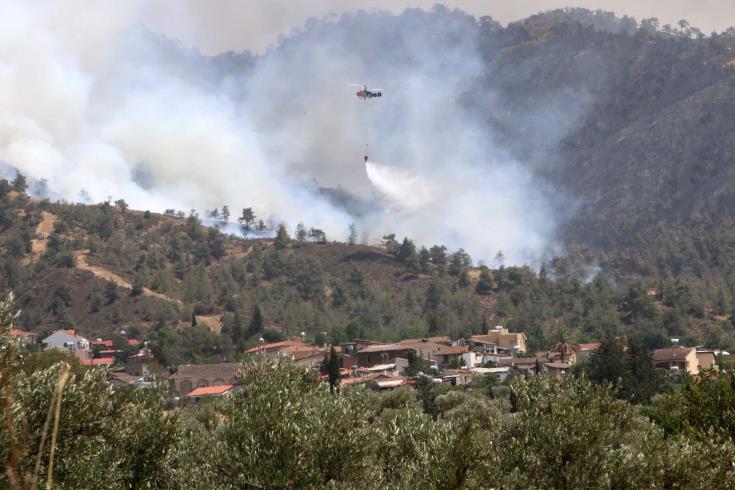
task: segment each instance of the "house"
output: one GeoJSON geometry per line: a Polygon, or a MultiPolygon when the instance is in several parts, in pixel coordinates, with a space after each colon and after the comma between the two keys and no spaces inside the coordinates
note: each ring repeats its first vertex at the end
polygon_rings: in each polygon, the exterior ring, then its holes
{"type": "Polygon", "coordinates": [[[347,342],[341,343],[337,346],[335,346],[337,351],[343,354],[355,354],[359,351],[368,346],[373,345],[379,345],[382,343],[375,341],[359,339],[356,339],[351,342],[347,342]]]}
{"type": "Polygon", "coordinates": [[[376,345],[370,345],[365,347],[356,354],[358,366],[363,367],[371,366],[377,364],[385,364],[394,362],[396,357],[404,358],[408,358],[409,352],[416,352],[410,346],[399,344],[378,344],[376,345]]]}
{"type": "Polygon", "coordinates": [[[544,366],[550,375],[557,378],[561,378],[565,376],[573,364],[574,363],[561,362],[555,361],[557,362],[550,362],[544,363],[544,366]]]}
{"type": "Polygon", "coordinates": [[[674,347],[672,348],[655,349],[654,354],[654,362],[656,367],[665,369],[669,371],[681,372],[685,372],[691,375],[697,374],[699,370],[699,365],[695,347],[674,347]]]}
{"type": "Polygon", "coordinates": [[[376,373],[363,377],[346,379],[341,381],[342,384],[347,385],[358,385],[372,383],[379,389],[392,389],[407,384],[407,378],[399,375],[384,373],[376,373]]]}
{"type": "MultiPolygon", "coordinates": [[[[395,369],[398,374],[403,374],[408,369],[410,364],[408,359],[397,357],[394,360],[395,369]]],[[[437,369],[437,362],[431,358],[430,360],[424,360],[425,371],[430,372],[437,369]]]]}
{"type": "Polygon", "coordinates": [[[127,357],[125,361],[125,366],[124,370],[127,374],[135,376],[145,376],[149,374],[148,364],[153,360],[153,356],[149,350],[144,348],[137,353],[127,357]]]}
{"type": "Polygon", "coordinates": [[[443,375],[441,379],[445,382],[455,386],[471,384],[474,378],[478,374],[471,370],[461,369],[444,369],[443,375]]]}
{"type": "Polygon", "coordinates": [[[24,346],[28,347],[34,345],[36,342],[36,334],[31,332],[24,331],[19,329],[12,328],[9,333],[13,337],[17,338],[21,340],[24,346]]]}
{"type": "Polygon", "coordinates": [[[68,329],[66,330],[57,330],[41,341],[48,348],[56,348],[67,352],[75,356],[81,360],[85,360],[92,359],[93,355],[91,350],[89,340],[76,334],[75,330],[68,329]]]}
{"type": "Polygon", "coordinates": [[[470,338],[476,344],[488,344],[498,346],[496,347],[507,351],[514,350],[518,352],[525,353],[527,349],[526,343],[527,339],[525,333],[514,333],[510,332],[505,328],[501,326],[497,326],[493,329],[490,329],[486,335],[475,335],[470,338]]]}
{"type": "Polygon", "coordinates": [[[475,352],[469,350],[468,346],[458,346],[454,347],[445,347],[434,352],[433,355],[439,367],[452,365],[458,367],[463,366],[474,367],[476,363],[476,356],[475,352]]]}
{"type": "Polygon", "coordinates": [[[301,366],[313,368],[319,370],[325,357],[325,352],[318,350],[308,350],[304,351],[297,351],[292,353],[294,361],[301,366]]]}
{"type": "Polygon", "coordinates": [[[573,347],[568,345],[563,345],[559,351],[546,352],[538,355],[544,363],[557,362],[571,366],[577,362],[577,355],[573,347]]]}
{"type": "Polygon", "coordinates": [[[293,357],[296,352],[308,352],[312,353],[317,352],[324,354],[325,350],[313,345],[306,344],[300,340],[290,340],[261,344],[246,351],[247,354],[254,358],[260,355],[264,355],[268,360],[276,360],[284,356],[293,357]]]}
{"type": "Polygon", "coordinates": [[[711,350],[697,350],[696,353],[699,369],[718,369],[716,362],[716,355],[715,351],[711,350]]]}
{"type": "Polygon", "coordinates": [[[211,397],[220,397],[227,396],[233,392],[236,386],[232,384],[225,384],[223,385],[217,385],[197,388],[184,395],[187,398],[197,401],[202,398],[211,397]]]}
{"type": "Polygon", "coordinates": [[[177,372],[169,376],[169,381],[177,392],[181,393],[190,393],[194,388],[198,388],[229,384],[237,384],[238,374],[242,367],[242,363],[220,363],[218,364],[194,365],[187,365],[179,366],[177,372]]]}
{"type": "Polygon", "coordinates": [[[87,366],[104,367],[108,367],[114,364],[115,360],[112,358],[106,357],[108,358],[103,358],[81,359],[80,361],[81,365],[87,366]]]}
{"type": "Polygon", "coordinates": [[[351,369],[358,365],[358,360],[356,355],[340,354],[338,357],[340,364],[340,368],[351,369]]]}
{"type": "Polygon", "coordinates": [[[533,372],[537,372],[542,363],[537,357],[502,357],[498,359],[496,367],[506,367],[533,372]]]}
{"type": "Polygon", "coordinates": [[[511,368],[507,366],[505,367],[485,368],[481,367],[477,368],[473,368],[469,370],[477,376],[483,376],[492,375],[497,376],[500,381],[502,382],[506,380],[510,372],[511,368]]]}
{"type": "Polygon", "coordinates": [[[577,361],[588,360],[593,352],[600,348],[600,343],[581,343],[577,345],[576,355],[577,361]]]}
{"type": "Polygon", "coordinates": [[[143,380],[143,376],[136,376],[130,375],[122,371],[109,371],[107,375],[107,381],[113,388],[117,389],[126,386],[133,386],[137,383],[143,380]]]}
{"type": "MultiPolygon", "coordinates": [[[[379,364],[368,367],[357,368],[354,372],[357,377],[367,377],[374,374],[378,373],[387,374],[394,374],[398,371],[398,367],[397,363],[389,363],[385,364],[379,364]]],[[[402,358],[396,358],[397,360],[402,358]]]]}
{"type": "Polygon", "coordinates": [[[404,345],[413,349],[416,353],[416,355],[427,361],[434,359],[434,353],[438,350],[450,346],[446,343],[441,343],[426,339],[406,339],[399,342],[400,345],[404,345]]]}

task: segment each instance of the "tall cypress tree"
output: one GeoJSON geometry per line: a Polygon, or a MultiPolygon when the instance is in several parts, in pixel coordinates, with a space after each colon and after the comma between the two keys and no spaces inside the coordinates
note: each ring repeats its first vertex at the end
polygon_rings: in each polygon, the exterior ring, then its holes
{"type": "Polygon", "coordinates": [[[590,362],[589,377],[591,381],[598,383],[608,382],[614,384],[626,382],[627,374],[626,359],[622,341],[609,333],[601,342],[599,348],[590,355],[590,362]]]}
{"type": "Polygon", "coordinates": [[[263,330],[264,324],[261,310],[258,304],[256,304],[253,310],[253,314],[250,322],[248,326],[248,335],[252,336],[263,330]]]}
{"type": "Polygon", "coordinates": [[[659,375],[656,370],[653,364],[653,354],[651,350],[639,336],[632,336],[628,338],[628,349],[626,353],[627,366],[628,370],[626,381],[622,395],[626,399],[632,403],[646,403],[657,392],[660,385],[659,375]]]}
{"type": "Polygon", "coordinates": [[[340,380],[340,372],[339,359],[334,347],[335,346],[330,347],[330,352],[328,361],[327,365],[329,382],[330,388],[330,392],[333,393],[340,380]]]}

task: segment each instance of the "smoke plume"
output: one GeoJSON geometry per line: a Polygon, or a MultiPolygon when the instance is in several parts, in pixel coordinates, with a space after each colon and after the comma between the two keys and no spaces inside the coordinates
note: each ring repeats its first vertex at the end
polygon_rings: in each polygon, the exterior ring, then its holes
{"type": "MultiPolygon", "coordinates": [[[[211,59],[152,33],[141,24],[144,3],[28,2],[0,3],[0,160],[34,179],[48,179],[49,191],[70,201],[125,198],[133,207],[161,211],[168,208],[206,210],[227,204],[235,213],[251,205],[257,214],[272,223],[285,222],[292,231],[298,222],[324,230],[330,239],[343,240],[351,223],[372,243],[388,232],[411,237],[422,245],[443,244],[452,249],[464,248],[476,259],[488,262],[502,249],[508,263],[534,262],[554,243],[560,199],[524,164],[496,145],[485,115],[494,110],[492,93],[478,93],[481,78],[490,76],[478,42],[482,27],[477,19],[459,12],[410,10],[399,16],[378,12],[346,15],[336,20],[314,19],[261,56],[226,54],[211,59]],[[370,203],[361,213],[350,213],[319,192],[319,186],[339,187],[370,203]],[[383,98],[359,101],[348,83],[363,83],[385,89],[383,98]],[[366,168],[362,156],[367,144],[371,157],[366,168]]],[[[554,124],[547,109],[542,120],[554,124]]]]}

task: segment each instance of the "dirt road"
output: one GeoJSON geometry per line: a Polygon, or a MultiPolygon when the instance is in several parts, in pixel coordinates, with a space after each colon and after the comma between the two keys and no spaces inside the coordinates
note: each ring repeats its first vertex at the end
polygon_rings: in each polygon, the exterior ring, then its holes
{"type": "MultiPolygon", "coordinates": [[[[100,278],[114,283],[119,287],[127,289],[132,289],[132,284],[120,276],[107,269],[100,266],[92,265],[87,262],[87,256],[90,250],[80,250],[74,252],[77,268],[88,271],[100,278]]],[[[143,288],[143,295],[151,297],[155,297],[181,306],[182,302],[177,299],[171,298],[165,295],[151,290],[147,288],[143,288]]]]}

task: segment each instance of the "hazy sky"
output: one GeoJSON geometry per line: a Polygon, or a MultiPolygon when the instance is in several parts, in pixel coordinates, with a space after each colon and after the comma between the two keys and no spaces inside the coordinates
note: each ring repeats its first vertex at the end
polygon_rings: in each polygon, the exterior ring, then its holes
{"type": "Polygon", "coordinates": [[[429,8],[438,2],[450,7],[458,7],[477,16],[488,15],[504,23],[520,19],[544,10],[573,6],[614,11],[619,15],[626,14],[636,18],[657,17],[664,23],[673,23],[683,18],[708,33],[714,30],[722,30],[735,23],[735,0],[577,0],[572,3],[561,0],[447,0],[440,2],[433,0],[153,0],[146,3],[145,23],[154,30],[176,38],[209,54],[230,50],[238,51],[248,49],[259,51],[277,41],[278,36],[300,26],[310,17],[376,8],[399,12],[408,7],[429,8]]]}

